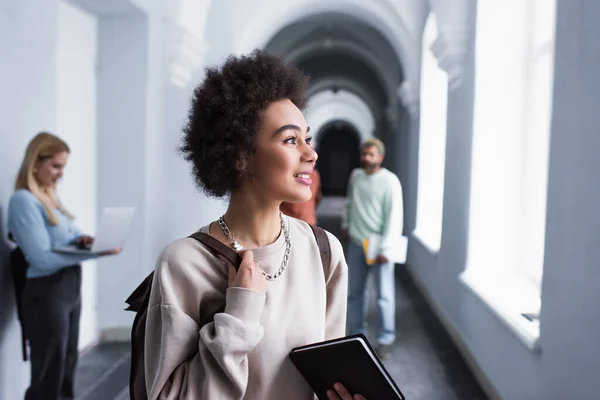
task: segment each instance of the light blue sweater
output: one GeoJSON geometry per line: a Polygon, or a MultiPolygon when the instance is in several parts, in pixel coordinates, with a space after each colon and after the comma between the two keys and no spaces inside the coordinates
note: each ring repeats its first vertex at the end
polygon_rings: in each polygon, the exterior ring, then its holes
{"type": "Polygon", "coordinates": [[[57,209],[53,210],[59,222],[59,225],[51,225],[41,202],[28,190],[22,189],[16,191],[10,198],[8,210],[8,230],[13,236],[29,264],[27,277],[32,278],[50,275],[63,268],[75,265],[85,260],[98,257],[94,255],[76,255],[55,253],[50,249],[74,243],[81,233],[68,216],[57,209]]]}
{"type": "Polygon", "coordinates": [[[347,229],[351,240],[362,246],[362,241],[372,234],[382,235],[380,255],[388,256],[390,248],[397,243],[396,239],[403,233],[403,195],[401,185],[397,175],[383,167],[375,173],[369,175],[361,167],[352,171],[348,187],[346,209],[342,221],[342,228],[347,229]]]}

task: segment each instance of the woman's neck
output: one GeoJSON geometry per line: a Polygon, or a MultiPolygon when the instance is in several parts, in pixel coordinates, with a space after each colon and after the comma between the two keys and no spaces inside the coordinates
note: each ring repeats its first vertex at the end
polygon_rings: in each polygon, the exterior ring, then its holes
{"type": "Polygon", "coordinates": [[[279,207],[280,204],[276,202],[269,202],[256,196],[245,193],[238,193],[232,195],[228,208],[224,216],[225,223],[237,241],[247,249],[266,246],[275,242],[281,233],[281,221],[279,207]]]}
{"type": "Polygon", "coordinates": [[[39,186],[40,192],[41,193],[39,193],[48,204],[46,204],[52,208],[59,208],[59,204],[58,202],[52,193],[52,187],[47,187],[39,186]]]}

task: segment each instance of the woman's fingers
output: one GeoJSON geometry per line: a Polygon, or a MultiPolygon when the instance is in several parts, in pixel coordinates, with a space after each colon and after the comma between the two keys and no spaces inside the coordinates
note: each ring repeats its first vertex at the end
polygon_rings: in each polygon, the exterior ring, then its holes
{"type": "Polygon", "coordinates": [[[121,248],[117,248],[112,250],[111,250],[101,253],[100,252],[100,256],[103,256],[116,255],[120,253],[121,253],[122,249],[121,248]]]}
{"type": "Polygon", "coordinates": [[[86,248],[88,247],[93,243],[94,239],[93,237],[82,235],[83,236],[79,236],[76,240],[76,243],[77,247],[82,248],[86,248]]]}
{"type": "Polygon", "coordinates": [[[235,279],[230,282],[230,287],[238,287],[250,289],[260,293],[265,294],[267,290],[266,281],[262,271],[254,261],[252,250],[247,250],[242,253],[242,261],[235,275],[235,279]]]}
{"type": "Polygon", "coordinates": [[[236,271],[234,267],[234,266],[229,263],[228,264],[228,286],[231,287],[236,277],[236,271]]]}
{"type": "Polygon", "coordinates": [[[339,383],[335,383],[334,386],[335,391],[338,393],[342,400],[353,400],[353,397],[343,385],[339,383]]]}
{"type": "Polygon", "coordinates": [[[335,385],[334,383],[334,388],[343,400],[353,400],[352,397],[352,396],[342,384],[338,383],[336,383],[335,385]]]}
{"type": "Polygon", "coordinates": [[[327,396],[329,400],[339,400],[339,397],[334,390],[328,390],[327,392],[327,396]]]}
{"type": "Polygon", "coordinates": [[[334,390],[328,390],[327,395],[329,400],[367,400],[365,397],[359,394],[352,395],[342,384],[338,383],[334,384],[334,390]]]}
{"type": "Polygon", "coordinates": [[[246,264],[250,265],[254,264],[253,251],[251,250],[247,250],[242,252],[242,259],[241,264],[246,264]]]}

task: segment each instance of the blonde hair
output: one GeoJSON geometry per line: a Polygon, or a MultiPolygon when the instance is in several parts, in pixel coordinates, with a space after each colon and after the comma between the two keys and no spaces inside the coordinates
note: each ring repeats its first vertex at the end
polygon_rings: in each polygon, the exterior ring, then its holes
{"type": "Polygon", "coordinates": [[[30,142],[27,148],[16,179],[15,190],[26,189],[30,191],[42,204],[49,220],[52,225],[57,225],[59,222],[54,212],[51,204],[46,201],[43,195],[44,193],[51,197],[58,205],[60,210],[70,218],[74,218],[62,205],[58,198],[55,185],[45,190],[40,187],[34,176],[34,170],[36,162],[45,160],[51,158],[57,154],[64,152],[70,153],[68,145],[62,140],[56,136],[47,132],[41,132],[34,137],[30,142]]]}
{"type": "Polygon", "coordinates": [[[365,150],[363,149],[370,147],[375,147],[379,150],[380,155],[385,156],[385,147],[382,141],[376,138],[371,138],[369,139],[368,139],[362,144],[361,149],[365,150]]]}

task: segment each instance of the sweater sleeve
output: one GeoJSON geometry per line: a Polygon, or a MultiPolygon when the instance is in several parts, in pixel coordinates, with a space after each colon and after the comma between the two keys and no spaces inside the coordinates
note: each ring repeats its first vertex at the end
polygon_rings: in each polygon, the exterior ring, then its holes
{"type": "Polygon", "coordinates": [[[16,242],[21,249],[28,263],[41,270],[54,270],[59,268],[77,264],[89,259],[96,258],[98,255],[90,254],[64,254],[53,252],[51,248],[51,242],[44,217],[44,210],[28,195],[22,192],[13,194],[9,202],[8,213],[8,228],[14,237],[16,242]]]}
{"type": "MultiPolygon", "coordinates": [[[[264,330],[260,320],[264,307],[266,295],[251,290],[240,288],[228,288],[226,294],[224,311],[216,314],[212,321],[200,327],[194,318],[181,304],[181,298],[188,288],[177,284],[177,265],[165,265],[172,261],[162,260],[155,274],[151,297],[160,299],[159,303],[149,308],[146,321],[145,364],[146,384],[149,400],[162,399],[242,399],[246,391],[248,380],[248,355],[263,337],[264,330]]],[[[196,287],[199,292],[210,292],[209,288],[196,287]]],[[[200,314],[199,321],[204,318],[200,314]]]]}
{"type": "Polygon", "coordinates": [[[379,253],[385,256],[388,256],[390,249],[397,243],[396,239],[402,234],[404,222],[403,207],[403,194],[400,182],[396,175],[390,172],[390,183],[389,188],[386,192],[384,198],[384,228],[382,234],[382,241],[379,253]]]}
{"type": "Polygon", "coordinates": [[[339,240],[329,232],[327,232],[330,244],[332,257],[329,276],[326,283],[326,311],[325,334],[325,340],[332,339],[345,336],[347,302],[348,280],[347,264],[344,255],[342,246],[339,240]]]}

